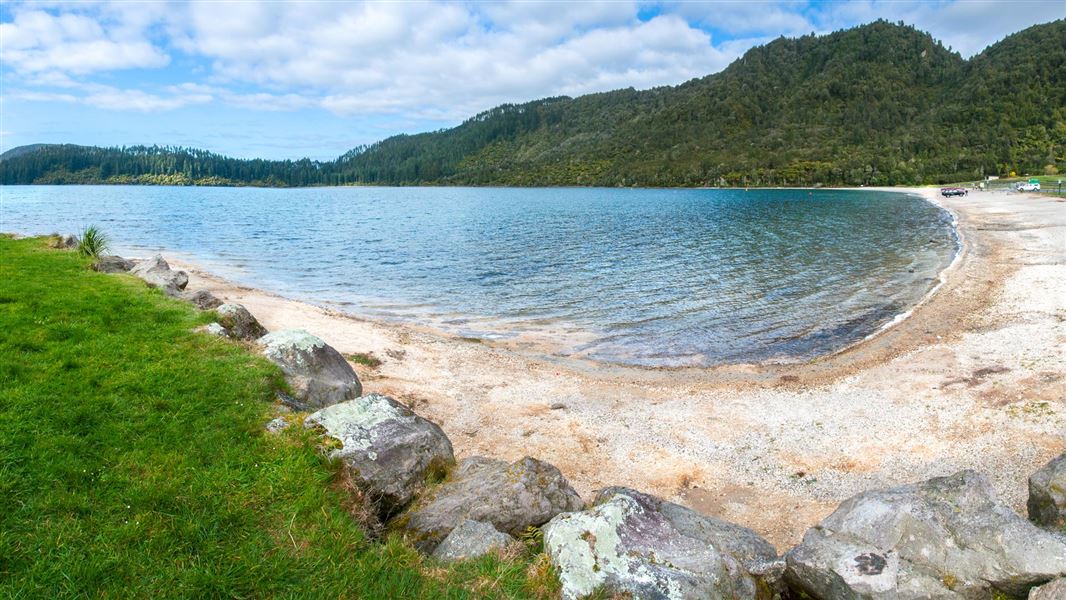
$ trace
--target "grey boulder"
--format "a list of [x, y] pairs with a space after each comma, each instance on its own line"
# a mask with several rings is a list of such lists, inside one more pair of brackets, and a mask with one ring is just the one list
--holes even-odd
[[233, 303], [219, 304], [215, 309], [219, 317], [219, 321], [229, 332], [230, 337], [248, 341], [257, 340], [266, 335], [267, 331], [243, 305]]
[[491, 524], [467, 519], [453, 529], [449, 534], [437, 547], [432, 557], [445, 561], [465, 560], [480, 557], [494, 550], [502, 549], [515, 540], [510, 536], [499, 531]]
[[220, 337], [229, 337], [229, 332], [223, 326], [218, 323], [210, 323], [197, 328], [194, 331], [200, 332]]
[[1029, 493], [1027, 507], [1030, 520], [1039, 525], [1047, 528], [1058, 529], [1066, 525], [1066, 453], [1053, 459], [1029, 478], [1028, 485]]
[[631, 489], [615, 487], [602, 490], [588, 510], [557, 515], [544, 528], [544, 545], [562, 585], [562, 596], [567, 599], [582, 598], [598, 590], [645, 599], [769, 599], [780, 590], [783, 564], [772, 545], [750, 529], [697, 513], [684, 507]]
[[135, 266], [134, 262], [116, 255], [105, 255], [99, 257], [93, 265], [93, 269], [99, 272], [108, 273], [115, 273], [128, 272]]
[[294, 404], [307, 408], [322, 408], [359, 397], [362, 393], [362, 386], [355, 372], [341, 354], [322, 340], [301, 329], [291, 329], [267, 334], [257, 341], [263, 348], [262, 354], [280, 367], [293, 391]]
[[179, 296], [182, 299], [190, 302], [198, 308], [202, 310], [209, 310], [217, 308], [223, 305], [222, 301], [220, 300], [210, 292], [206, 290], [199, 290], [195, 292], [181, 292]]
[[158, 254], [149, 259], [142, 260], [133, 267], [130, 272], [145, 281], [149, 287], [159, 288], [168, 295], [177, 296], [188, 285], [188, 275], [183, 271], [172, 270], [167, 262]]
[[790, 585], [815, 598], [908, 600], [922, 598], [964, 599], [992, 597], [998, 595], [1024, 598], [1030, 588], [1066, 574], [1066, 540], [1032, 525], [996, 499], [986, 477], [970, 470], [949, 476], [889, 489], [866, 491], [845, 501], [828, 517], [806, 533], [801, 544], [787, 553], [786, 579]]
[[1066, 578], [1058, 578], [1051, 582], [1031, 590], [1027, 600], [1062, 600], [1066, 599]]
[[407, 514], [398, 526], [407, 532], [417, 549], [431, 554], [439, 543], [464, 521], [471, 520], [490, 523], [499, 531], [518, 536], [530, 527], [543, 525], [559, 513], [580, 510], [583, 506], [582, 500], [558, 469], [547, 463], [527, 457], [513, 463], [481, 457], [471, 457], [461, 461], [450, 479], [438, 487]]
[[342, 447], [331, 452], [331, 457], [342, 461], [359, 487], [373, 502], [380, 516], [385, 518], [399, 511], [425, 486], [428, 479], [442, 477], [454, 462], [453, 450], [450, 442], [439, 426], [419, 416], [392, 398], [378, 394], [369, 394], [353, 400], [331, 405], [308, 416], [304, 426], [322, 428], [327, 436], [340, 440]]

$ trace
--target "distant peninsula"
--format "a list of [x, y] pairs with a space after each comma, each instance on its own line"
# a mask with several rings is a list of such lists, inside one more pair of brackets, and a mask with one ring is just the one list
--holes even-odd
[[662, 186], [911, 185], [970, 180], [1013, 172], [1056, 173], [1066, 168], [1066, 20], [1061, 19], [1013, 34], [968, 60], [912, 26], [881, 21], [821, 36], [781, 38], [747, 52], [723, 71], [678, 85], [642, 90], [626, 89], [577, 97], [557, 97], [493, 108], [449, 129], [414, 135], [399, 135], [349, 151], [333, 161], [238, 159], [190, 148], [150, 146], [111, 148], [58, 144], [23, 145], [0, 155], [0, 184], [92, 184], [213, 185], [290, 187], [324, 185]]

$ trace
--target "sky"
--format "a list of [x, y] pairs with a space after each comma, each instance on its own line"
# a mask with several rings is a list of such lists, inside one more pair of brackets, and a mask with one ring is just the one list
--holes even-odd
[[917, 26], [967, 58], [1015, 31], [1066, 16], [1066, 0], [998, 1], [993, 0], [809, 2], [754, 1], [674, 2], [224, 2], [5, 2], [0, 5], [0, 151], [28, 143], [74, 143], [92, 145], [183, 145], [239, 157], [331, 159], [352, 148], [398, 134], [447, 128], [496, 105], [558, 95], [572, 96], [627, 87], [640, 89], [676, 84], [719, 71], [750, 48], [776, 38], [834, 31], [882, 18]]

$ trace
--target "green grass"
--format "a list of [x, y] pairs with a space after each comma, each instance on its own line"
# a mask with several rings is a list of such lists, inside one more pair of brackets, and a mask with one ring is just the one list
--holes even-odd
[[381, 359], [377, 358], [373, 353], [351, 353], [344, 356], [351, 362], [372, 368], [380, 367], [383, 363]]
[[264, 433], [263, 424], [273, 415], [273, 390], [282, 383], [277, 368], [242, 347], [190, 330], [210, 317], [144, 286], [138, 279], [92, 272], [87, 257], [47, 249], [42, 239], [16, 240], [0, 237], [0, 598], [390, 598], [555, 597], [559, 591], [542, 556], [529, 551], [512, 558], [488, 557], [447, 568], [423, 557], [395, 537], [380, 542], [369, 539], [346, 510], [351, 503], [338, 484], [338, 471], [316, 451], [317, 440], [302, 427], [291, 427], [278, 437]]

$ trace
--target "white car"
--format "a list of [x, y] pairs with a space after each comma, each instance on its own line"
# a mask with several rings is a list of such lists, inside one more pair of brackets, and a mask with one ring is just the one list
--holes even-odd
[[1017, 185], [1017, 190], [1023, 192], [1033, 192], [1040, 191], [1041, 188], [1039, 183], [1021, 183]]

